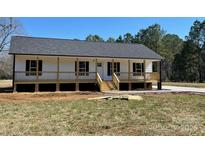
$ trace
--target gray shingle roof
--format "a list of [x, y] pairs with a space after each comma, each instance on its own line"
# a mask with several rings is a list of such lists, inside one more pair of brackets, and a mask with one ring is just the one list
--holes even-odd
[[135, 58], [156, 59], [162, 59], [162, 57], [154, 52], [154, 51], [141, 44], [136, 44], [116, 43], [96, 42], [80, 41], [64, 39], [44, 38], [31, 37], [19, 36], [13, 36], [11, 40], [10, 52], [8, 53], [12, 54], [41, 55], [50, 55], [69, 56], [73, 56], [100, 57], [105, 57], [126, 58]]

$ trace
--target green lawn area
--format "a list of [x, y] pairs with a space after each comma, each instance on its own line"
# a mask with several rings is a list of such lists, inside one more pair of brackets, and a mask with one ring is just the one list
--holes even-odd
[[189, 87], [204, 88], [205, 88], [205, 83], [192, 83], [178, 82], [163, 82], [162, 85], [172, 86], [176, 86]]
[[158, 94], [152, 95], [141, 95], [145, 99], [141, 101], [111, 100], [89, 101], [84, 99], [80, 100], [66, 101], [66, 100], [38, 101], [27, 102], [9, 103], [4, 102], [0, 103], [0, 135], [205, 135], [205, 96], [182, 94]]

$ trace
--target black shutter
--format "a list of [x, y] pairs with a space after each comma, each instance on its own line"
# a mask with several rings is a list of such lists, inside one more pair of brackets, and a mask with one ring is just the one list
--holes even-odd
[[152, 72], [154, 72], [154, 62], [152, 62]]
[[38, 69], [40, 71], [42, 71], [42, 60], [39, 60], [38, 64], [39, 62], [38, 66], [39, 64]]
[[89, 63], [90, 62], [86, 61], [86, 72], [89, 72]]
[[120, 72], [120, 62], [118, 62], [117, 65], [117, 72]]
[[136, 70], [136, 63], [133, 63], [133, 76], [136, 76], [137, 75]]
[[110, 76], [110, 67], [111, 65], [110, 64], [112, 63], [108, 62], [107, 65], [107, 75]]
[[153, 72], [158, 72], [159, 68], [158, 62], [152, 62], [152, 68]]
[[26, 76], [30, 75], [29, 74], [30, 62], [30, 60], [26, 60], [26, 71], [25, 69], [26, 73]]
[[142, 63], [142, 72], [144, 72], [144, 63]]
[[134, 62], [133, 65], [133, 72], [136, 72], [136, 66]]

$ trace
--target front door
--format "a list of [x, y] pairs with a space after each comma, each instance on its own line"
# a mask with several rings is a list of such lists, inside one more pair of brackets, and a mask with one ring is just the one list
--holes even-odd
[[97, 71], [99, 74], [102, 80], [104, 79], [103, 74], [103, 63], [102, 62], [98, 62], [97, 65]]
[[[120, 72], [120, 62], [115, 62], [113, 63], [114, 65], [112, 68], [112, 62], [107, 62], [107, 79], [105, 80], [112, 80], [112, 76], [113, 72]], [[112, 70], [113, 69], [115, 70]]]

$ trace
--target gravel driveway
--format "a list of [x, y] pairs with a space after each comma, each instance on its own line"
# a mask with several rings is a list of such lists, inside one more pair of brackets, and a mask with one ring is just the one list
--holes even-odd
[[190, 87], [186, 87], [172, 86], [164, 86], [161, 88], [168, 90], [170, 90], [172, 92], [188, 92], [201, 93], [205, 93], [205, 88], [200, 88]]
[[[181, 93], [179, 92], [185, 93], [189, 93], [204, 94], [205, 96], [205, 88], [201, 88], [187, 87], [171, 86], [162, 86], [162, 90], [146, 90], [130, 91], [104, 91], [106, 95], [107, 94], [120, 94], [118, 95], [125, 94], [133, 94], [148, 93], [171, 93], [169, 92], [177, 93]], [[152, 87], [156, 89], [157, 87], [158, 86], [154, 86]]]

